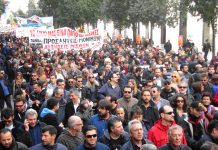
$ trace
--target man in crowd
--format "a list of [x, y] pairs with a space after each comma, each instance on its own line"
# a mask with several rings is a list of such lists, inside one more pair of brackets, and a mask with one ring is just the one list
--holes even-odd
[[181, 126], [177, 125], [174, 125], [170, 127], [168, 131], [168, 135], [169, 143], [168, 143], [165, 145], [160, 147], [159, 150], [169, 150], [173, 149], [186, 150], [191, 150], [191, 148], [186, 145], [182, 144], [182, 140], [183, 130]]
[[164, 85], [161, 91], [160, 97], [161, 96], [163, 98], [167, 100], [170, 100], [168, 99], [177, 93], [176, 89], [172, 87], [171, 82], [169, 79], [164, 81]]
[[139, 149], [143, 146], [141, 145], [147, 144], [151, 144], [152, 142], [148, 140], [143, 137], [143, 130], [141, 122], [138, 120], [133, 120], [128, 123], [128, 127], [130, 138], [130, 140], [123, 145], [120, 150], [131, 150]]
[[55, 143], [55, 139], [56, 139], [57, 132], [56, 128], [51, 125], [48, 125], [42, 128], [42, 135], [41, 140], [42, 138], [42, 143], [41, 143], [29, 148], [29, 150], [41, 150], [45, 149], [54, 150], [67, 150], [67, 148], [63, 145], [59, 143]]
[[15, 120], [14, 119], [14, 113], [11, 108], [6, 108], [2, 110], [1, 119], [2, 121], [0, 123], [0, 129], [6, 128], [10, 130], [11, 130], [12, 133], [16, 141], [21, 142], [28, 146], [32, 145], [31, 144], [31, 140], [29, 135], [27, 129], [22, 123]]
[[97, 142], [97, 128], [95, 126], [91, 125], [88, 125], [84, 127], [83, 132], [83, 133], [85, 137], [84, 143], [75, 149], [76, 150], [85, 150], [89, 149], [96, 150], [110, 150], [109, 147], [99, 142]]
[[[174, 120], [174, 115], [172, 107], [168, 105], [165, 105], [159, 109], [159, 112], [160, 118], [149, 131], [148, 134], [148, 139], [152, 141], [158, 148], [168, 143], [169, 140], [167, 134], [169, 127], [176, 124]], [[186, 144], [186, 141], [184, 135], [182, 135], [182, 143], [185, 144]]]
[[98, 109], [98, 114], [95, 115], [91, 117], [91, 118], [88, 122], [89, 125], [94, 125], [97, 129], [98, 141], [100, 141], [104, 133], [104, 130], [108, 129], [107, 128], [107, 123], [110, 118], [114, 116], [110, 114], [111, 107], [112, 107], [110, 102], [107, 100], [101, 100], [100, 102], [99, 100]]
[[32, 109], [28, 109], [25, 114], [25, 119], [24, 124], [26, 131], [28, 131], [30, 135], [32, 143], [31, 145], [33, 146], [34, 145], [41, 143], [41, 132], [42, 134], [41, 130], [46, 124], [37, 120], [38, 116], [38, 112], [37, 114], [36, 110]]
[[57, 142], [62, 144], [66, 146], [69, 149], [67, 150], [72, 150], [74, 149], [83, 143], [84, 139], [84, 137], [81, 131], [82, 131], [83, 123], [80, 117], [76, 116], [71, 116], [70, 118], [69, 116], [68, 123], [68, 128], [64, 130], [60, 136], [58, 137]]
[[163, 99], [160, 95], [161, 91], [161, 87], [157, 86], [153, 86], [152, 89], [152, 93], [153, 101], [156, 105], [159, 111], [160, 107], [167, 105], [170, 105], [169, 101], [165, 99]]
[[109, 129], [105, 130], [104, 135], [102, 139], [102, 143], [106, 144], [109, 148], [114, 150], [116, 149], [120, 149], [121, 146], [129, 140], [129, 137], [128, 133], [123, 130], [123, 126], [121, 121], [118, 117], [114, 117], [110, 119], [109, 118], [108, 124], [108, 128]]
[[0, 149], [3, 150], [28, 150], [28, 147], [22, 143], [18, 142], [17, 143], [13, 137], [11, 130], [10, 130], [6, 128], [3, 129], [1, 129], [0, 132]]
[[109, 82], [106, 83], [100, 88], [98, 92], [99, 96], [100, 99], [104, 99], [106, 96], [106, 95], [114, 93], [112, 94], [118, 99], [122, 97], [122, 92], [119, 86], [118, 81], [118, 75], [116, 73], [112, 73], [109, 79]]
[[15, 108], [14, 113], [14, 118], [15, 120], [20, 122], [23, 123], [24, 123], [25, 117], [25, 113], [27, 109], [27, 106], [25, 102], [26, 101], [25, 97], [24, 97], [21, 95], [17, 95], [15, 98], [14, 104]]
[[212, 120], [209, 124], [207, 128], [207, 133], [204, 134], [198, 142], [197, 145], [197, 149], [201, 149], [199, 148], [207, 141], [209, 141], [217, 145], [218, 145], [218, 120]]
[[130, 113], [132, 107], [138, 103], [138, 100], [136, 98], [132, 97], [132, 88], [129, 86], [125, 86], [123, 90], [123, 97], [117, 100], [118, 104], [124, 108], [125, 108], [125, 109], [128, 113], [128, 117]]
[[205, 109], [202, 103], [198, 101], [196, 101], [191, 103], [188, 114], [188, 118], [182, 119], [180, 120], [178, 124], [179, 124], [183, 127], [188, 146], [190, 146], [193, 150], [197, 150], [197, 140], [198, 142], [201, 138], [203, 134], [207, 132], [206, 130], [208, 125], [208, 121], [207, 119], [202, 113], [204, 110]]

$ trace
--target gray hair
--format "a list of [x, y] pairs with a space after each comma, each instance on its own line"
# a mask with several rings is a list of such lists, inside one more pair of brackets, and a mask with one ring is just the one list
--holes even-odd
[[72, 89], [71, 88], [70, 93], [72, 93], [77, 96], [80, 97], [80, 92], [76, 89]]
[[28, 116], [36, 115], [37, 118], [38, 116], [38, 115], [37, 111], [31, 108], [32, 109], [28, 109], [25, 114], [25, 117], [27, 120]]
[[177, 125], [175, 125], [171, 126], [168, 130], [168, 137], [171, 137], [171, 134], [173, 130], [178, 130], [182, 133], [183, 130], [181, 126]]
[[140, 150], [157, 150], [157, 147], [155, 145], [151, 144], [146, 144], [142, 145], [142, 146]]
[[55, 90], [54, 88], [52, 96], [55, 97], [55, 95], [60, 93], [60, 91], [65, 91], [63, 89], [59, 87], [55, 87]]
[[68, 123], [68, 128], [70, 128], [76, 125], [79, 119], [82, 119], [78, 116], [71, 116], [70, 118], [69, 116]]
[[133, 120], [132, 120], [128, 123], [128, 127], [129, 133], [131, 131], [132, 127], [134, 124], [138, 124], [142, 125], [140, 121], [135, 119]]

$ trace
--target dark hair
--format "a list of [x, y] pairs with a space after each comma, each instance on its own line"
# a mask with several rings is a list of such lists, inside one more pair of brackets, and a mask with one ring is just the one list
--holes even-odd
[[159, 112], [159, 116], [160, 114], [165, 112], [164, 106], [160, 107]]
[[205, 97], [209, 97], [211, 102], [212, 102], [213, 99], [211, 93], [209, 92], [203, 92], [202, 95], [202, 100], [204, 96]]
[[4, 133], [3, 134], [10, 132], [12, 136], [12, 131], [11, 130], [7, 128], [4, 128], [0, 130], [0, 134]]
[[143, 115], [143, 112], [141, 108], [137, 105], [133, 106], [130, 112], [130, 118], [131, 120], [134, 114], [138, 114]]
[[113, 102], [117, 102], [117, 98], [113, 95], [111, 94], [106, 95], [110, 97], [110, 102], [112, 103]]
[[157, 85], [155, 85], [151, 88], [156, 88], [158, 92], [161, 92], [161, 87]]
[[12, 109], [10, 108], [4, 108], [2, 111], [1, 118], [5, 117], [3, 118], [7, 119], [11, 117], [14, 116], [14, 113]]
[[56, 82], [57, 86], [58, 84], [58, 83], [62, 82], [66, 82], [62, 79], [57, 79]]
[[122, 122], [121, 119], [116, 116], [114, 117], [113, 117], [109, 119], [107, 124], [108, 128], [108, 132], [111, 133], [112, 132], [111, 127], [112, 129], [115, 125], [115, 123], [120, 122]]
[[103, 99], [104, 100], [100, 100], [98, 106], [100, 108], [105, 108], [105, 109], [110, 111], [112, 109], [112, 105], [110, 101]]
[[84, 126], [82, 131], [84, 136], [85, 136], [88, 131], [95, 130], [97, 133], [97, 128], [93, 125], [88, 125]]
[[172, 107], [172, 108], [176, 108], [177, 106], [177, 99], [178, 97], [182, 97], [184, 101], [183, 110], [184, 111], [186, 112], [188, 107], [187, 104], [186, 97], [184, 95], [180, 94], [179, 94], [175, 97], [176, 98], [172, 100], [170, 104]]
[[196, 81], [198, 82], [194, 82], [192, 85], [192, 89], [193, 87], [194, 92], [201, 92], [201, 89], [202, 85], [201, 81]]
[[57, 135], [57, 130], [54, 126], [50, 125], [46, 125], [46, 126], [42, 128], [42, 133], [44, 133], [48, 131], [50, 135]]
[[132, 88], [128, 85], [125, 85], [123, 88], [123, 92], [125, 88], [130, 88], [132, 92]]
[[26, 100], [24, 96], [20, 95], [16, 95], [14, 101], [14, 103], [21, 102], [21, 100], [24, 104]]
[[47, 102], [47, 108], [49, 109], [53, 109], [59, 102], [56, 98], [52, 97], [48, 99]]
[[208, 125], [207, 129], [208, 133], [212, 133], [212, 131], [214, 128], [218, 129], [218, 120], [212, 120]]

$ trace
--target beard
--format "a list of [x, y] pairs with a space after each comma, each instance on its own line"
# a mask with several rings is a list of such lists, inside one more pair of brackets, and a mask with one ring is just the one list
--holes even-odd
[[106, 118], [107, 114], [107, 112], [101, 113], [103, 112], [98, 112], [99, 117], [102, 118]]

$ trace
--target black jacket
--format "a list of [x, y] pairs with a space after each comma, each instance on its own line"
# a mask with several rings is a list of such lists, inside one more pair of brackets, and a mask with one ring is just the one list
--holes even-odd
[[28, 147], [22, 143], [18, 142], [17, 143], [13, 137], [13, 139], [12, 144], [9, 149], [5, 148], [1, 143], [0, 146], [0, 150], [28, 150]]

